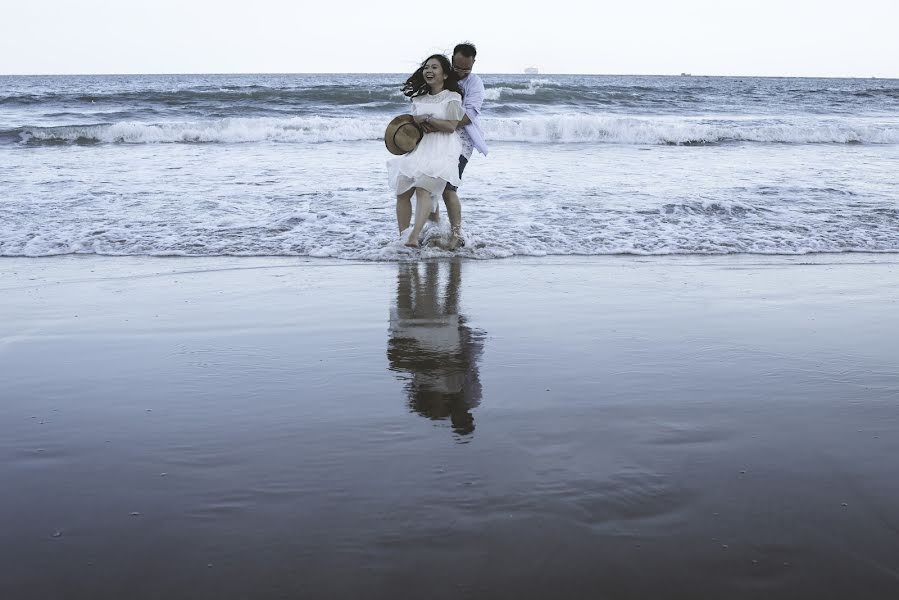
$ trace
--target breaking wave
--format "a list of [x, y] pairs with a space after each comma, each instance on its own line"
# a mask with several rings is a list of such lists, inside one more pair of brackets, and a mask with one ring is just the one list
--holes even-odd
[[[563, 114], [507, 118], [487, 118], [483, 122], [489, 141], [539, 143], [596, 143], [654, 145], [699, 145], [733, 143], [830, 144], [899, 144], [899, 124], [845, 119], [704, 119], [677, 117], [625, 117], [582, 114]], [[155, 123], [131, 122], [43, 127], [26, 127], [0, 132], [0, 141], [33, 144], [64, 144], [69, 143], [100, 144], [218, 143], [274, 142], [289, 143], [316, 143], [373, 140], [381, 139], [388, 119], [381, 117], [297, 117], [230, 118], [204, 121]]]

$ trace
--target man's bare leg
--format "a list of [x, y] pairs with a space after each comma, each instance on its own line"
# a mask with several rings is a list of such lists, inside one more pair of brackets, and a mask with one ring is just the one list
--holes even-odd
[[462, 216], [461, 211], [461, 204], [457, 192], [449, 189], [444, 189], [443, 197], [451, 227], [451, 236], [449, 242], [449, 249], [454, 250], [461, 244], [461, 232], [460, 232]]
[[414, 188], [397, 196], [396, 210], [397, 222], [400, 234], [410, 226], [412, 214], [411, 198], [415, 191]]
[[430, 213], [428, 219], [433, 222], [438, 222], [440, 221], [440, 217], [439, 206], [437, 206], [437, 207], [434, 211]]

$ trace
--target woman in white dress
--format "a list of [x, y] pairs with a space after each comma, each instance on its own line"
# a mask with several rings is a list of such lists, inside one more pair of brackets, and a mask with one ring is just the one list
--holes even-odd
[[[443, 54], [436, 54], [427, 58], [422, 65], [404, 84], [403, 93], [412, 99], [412, 115], [425, 133], [417, 147], [408, 154], [388, 160], [387, 165], [389, 184], [397, 196], [397, 220], [400, 234], [409, 227], [412, 216], [411, 197], [416, 196], [415, 223], [405, 245], [419, 248], [419, 235], [430, 214], [434, 211], [447, 183], [460, 185], [459, 162], [462, 146], [456, 128], [465, 113], [462, 104], [462, 92], [458, 84], [458, 79], [448, 59]], [[459, 229], [462, 214], [452, 214], [447, 206], [453, 232]]]

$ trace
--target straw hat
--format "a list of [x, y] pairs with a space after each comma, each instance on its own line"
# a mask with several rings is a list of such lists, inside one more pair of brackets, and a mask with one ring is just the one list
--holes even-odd
[[410, 152], [415, 149], [423, 136], [423, 132], [419, 126], [414, 122], [412, 115], [404, 114], [393, 119], [388, 125], [385, 134], [384, 140], [388, 151], [395, 155], [402, 155]]

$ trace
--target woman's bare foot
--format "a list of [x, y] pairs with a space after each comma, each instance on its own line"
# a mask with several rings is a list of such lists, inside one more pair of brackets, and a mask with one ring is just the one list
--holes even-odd
[[416, 249], [420, 248], [420, 244], [418, 243], [417, 236], [414, 239], [411, 235], [410, 238], [406, 241], [404, 245], [407, 247], [415, 248]]

